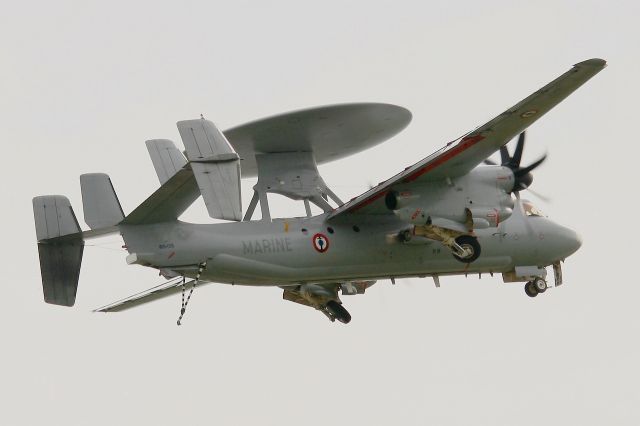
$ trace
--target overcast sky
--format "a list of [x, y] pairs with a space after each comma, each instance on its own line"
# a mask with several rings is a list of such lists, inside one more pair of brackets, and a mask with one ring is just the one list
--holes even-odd
[[[10, 425], [216, 424], [221, 425], [431, 424], [444, 425], [636, 424], [640, 423], [638, 278], [635, 271], [637, 238], [637, 124], [640, 64], [637, 1], [508, 1], [270, 2], [3, 2], [0, 18], [0, 138], [4, 151], [2, 172], [4, 280], [0, 313], [0, 423]], [[180, 139], [174, 122], [206, 115], [223, 129], [283, 111], [331, 103], [374, 101], [394, 103], [411, 109], [415, 118], [406, 130], [385, 144], [321, 168], [322, 176], [340, 197], [347, 200], [505, 110], [578, 62], [595, 56], [607, 59], [609, 66], [531, 128], [523, 162], [549, 152], [549, 160], [535, 172], [534, 188], [553, 200], [537, 204], [555, 220], [580, 232], [584, 246], [564, 264], [565, 285], [530, 300], [520, 284], [503, 284], [499, 278], [444, 278], [438, 290], [428, 278], [379, 282], [364, 296], [342, 298], [354, 319], [348, 326], [330, 322], [316, 311], [281, 300], [281, 289], [212, 285], [196, 289], [182, 327], [175, 326], [180, 304], [178, 296], [119, 314], [92, 314], [92, 309], [161, 282], [153, 270], [127, 265], [118, 235], [90, 242], [85, 251], [76, 306], [68, 309], [43, 303], [31, 198], [43, 194], [66, 194], [81, 220], [82, 208], [78, 175], [89, 172], [109, 173], [126, 213], [134, 208], [159, 185], [143, 141], [152, 138]], [[210, 222], [201, 202], [186, 213], [185, 220]], [[289, 203], [274, 203], [276, 217], [293, 212]], [[252, 181], [243, 181], [245, 207], [249, 203]]]

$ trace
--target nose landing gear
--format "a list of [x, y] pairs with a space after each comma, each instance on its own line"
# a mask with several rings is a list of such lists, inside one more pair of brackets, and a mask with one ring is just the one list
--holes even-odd
[[535, 297], [539, 294], [545, 292], [547, 288], [547, 283], [544, 279], [540, 277], [536, 277], [535, 279], [526, 283], [524, 288], [526, 294], [530, 297]]

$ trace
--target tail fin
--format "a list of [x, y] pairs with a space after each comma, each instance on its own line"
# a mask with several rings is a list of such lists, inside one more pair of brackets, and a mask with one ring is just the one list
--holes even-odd
[[221, 131], [210, 121], [202, 119], [179, 121], [177, 125], [186, 150], [189, 161], [209, 215], [213, 218], [240, 221], [242, 217], [241, 195], [240, 182], [241, 178], [240, 159], [237, 153]]
[[92, 229], [98, 229], [111, 227], [116, 225], [124, 219], [124, 214], [110, 179], [108, 175], [101, 173], [81, 174], [80, 180], [83, 203], [84, 216], [86, 224]]
[[185, 158], [175, 146], [172, 141], [164, 139], [157, 139], [153, 140], [147, 140], [146, 145], [161, 185], [163, 185], [181, 169], [185, 166], [187, 162]]
[[44, 296], [45, 302], [58, 305], [73, 306], [75, 301], [83, 252], [84, 244], [80, 227], [69, 201], [66, 197], [57, 195], [35, 197], [33, 201], [34, 217], [37, 237]]

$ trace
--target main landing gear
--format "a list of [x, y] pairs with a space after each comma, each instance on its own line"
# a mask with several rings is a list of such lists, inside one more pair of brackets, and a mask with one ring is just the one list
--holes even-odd
[[433, 225], [429, 223], [424, 225], [415, 225], [412, 230], [405, 230], [398, 235], [400, 241], [405, 242], [410, 241], [413, 235], [425, 237], [432, 240], [438, 241], [450, 249], [454, 258], [463, 263], [471, 263], [478, 259], [481, 253], [481, 247], [476, 237], [462, 232]]
[[526, 283], [524, 288], [526, 294], [530, 297], [535, 297], [539, 294], [545, 292], [547, 288], [547, 283], [544, 279], [540, 277], [536, 277], [535, 279]]
[[337, 319], [340, 323], [347, 324], [351, 321], [351, 316], [349, 313], [341, 304], [334, 300], [330, 300], [324, 307], [325, 314], [333, 321]]
[[[293, 287], [287, 287], [283, 288], [283, 299], [288, 300], [303, 305], [312, 307], [320, 311], [333, 322], [337, 320], [345, 325], [351, 321], [351, 316], [347, 310], [343, 307], [338, 295], [338, 291], [340, 287], [340, 283], [329, 283], [327, 284], [304, 284]], [[353, 289], [356, 293], [351, 294], [357, 294], [358, 289]]]
[[467, 235], [463, 235], [455, 238], [455, 243], [452, 248], [452, 253], [454, 258], [461, 262], [468, 263], [474, 262], [480, 256], [481, 250], [480, 244], [478, 243], [477, 238]]

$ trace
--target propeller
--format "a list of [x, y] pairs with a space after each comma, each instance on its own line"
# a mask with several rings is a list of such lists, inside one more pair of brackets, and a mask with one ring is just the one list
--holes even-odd
[[[545, 154], [539, 159], [527, 166], [523, 167], [520, 166], [525, 142], [525, 133], [524, 131], [519, 135], [514, 154], [511, 156], [505, 145], [500, 148], [501, 166], [506, 167], [512, 170], [514, 177], [514, 185], [511, 192], [515, 192], [516, 194], [520, 191], [528, 188], [533, 183], [533, 176], [531, 172], [546, 160], [548, 154]], [[497, 165], [496, 163], [488, 159], [483, 162], [489, 165]]]

